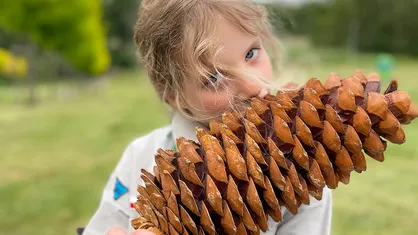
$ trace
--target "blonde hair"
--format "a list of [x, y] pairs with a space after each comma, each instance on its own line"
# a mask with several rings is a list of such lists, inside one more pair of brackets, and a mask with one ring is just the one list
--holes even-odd
[[175, 101], [176, 109], [185, 116], [192, 119], [207, 119], [213, 117], [203, 117], [196, 113], [192, 115], [180, 107], [188, 107], [187, 101], [182, 92], [185, 79], [189, 77], [209, 78], [214, 72], [220, 70], [229, 77], [235, 77], [246, 78], [264, 87], [276, 88], [279, 83], [270, 83], [260, 78], [246, 72], [222, 65], [217, 62], [217, 55], [223, 50], [214, 36], [217, 28], [215, 23], [217, 18], [222, 17], [249, 34], [259, 36], [262, 42], [270, 56], [275, 72], [279, 72], [280, 64], [279, 52], [280, 48], [269, 22], [266, 7], [242, 0], [143, 0], [140, 8], [137, 22], [135, 28], [134, 40], [142, 59], [143, 64], [148, 71], [148, 76], [162, 100], [166, 101], [170, 98]]

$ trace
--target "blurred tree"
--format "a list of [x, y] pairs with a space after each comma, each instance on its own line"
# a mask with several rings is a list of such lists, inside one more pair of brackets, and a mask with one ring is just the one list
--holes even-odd
[[111, 53], [112, 61], [113, 66], [124, 67], [132, 67], [136, 62], [136, 53], [133, 42], [133, 29], [136, 20], [138, 7], [141, 2], [140, 0], [104, 0], [104, 17], [108, 30], [108, 35], [109, 49]]
[[293, 23], [286, 25], [289, 31], [297, 34], [308, 35], [314, 44], [322, 46], [345, 47], [363, 52], [376, 52], [399, 53], [418, 56], [418, 13], [418, 1], [414, 0], [404, 0], [400, 1], [386, 0], [330, 0], [326, 1], [313, 2], [297, 7], [288, 8], [282, 5], [271, 5], [271, 7], [281, 8], [275, 11], [283, 12], [287, 11]]
[[24, 33], [41, 48], [48, 50], [58, 51], [79, 70], [89, 74], [96, 75], [105, 72], [108, 68], [110, 64], [110, 57], [108, 53], [105, 31], [103, 26], [102, 15], [102, 1], [96, 0], [75, 0], [71, 1], [59, 0], [34, 0], [30, 1], [22, 0], [15, 0], [13, 1], [2, 1], [0, 4], [0, 26], [9, 31], [19, 33]]
[[19, 35], [12, 34], [1, 27], [0, 28], [0, 47], [2, 48], [6, 48], [10, 47], [10, 45], [17, 41], [19, 41], [20, 38]]

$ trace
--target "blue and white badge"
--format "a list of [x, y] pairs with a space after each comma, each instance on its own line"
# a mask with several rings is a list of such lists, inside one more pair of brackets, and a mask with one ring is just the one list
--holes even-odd
[[121, 197], [128, 192], [128, 188], [124, 185], [122, 183], [117, 177], [116, 180], [116, 181], [113, 193], [114, 193], [114, 200], [118, 200]]

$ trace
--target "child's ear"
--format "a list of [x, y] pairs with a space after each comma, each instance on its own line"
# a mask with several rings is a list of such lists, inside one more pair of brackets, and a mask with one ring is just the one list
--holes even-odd
[[172, 93], [171, 91], [169, 94], [167, 94], [164, 100], [164, 102], [165, 102], [171, 106], [174, 107], [176, 106], [175, 97]]
[[193, 115], [192, 111], [188, 108], [180, 106], [179, 108], [179, 104], [177, 104], [175, 97], [173, 94], [168, 94], [165, 99], [165, 102], [169, 105], [174, 109], [181, 109], [186, 113], [191, 116], [193, 116]]

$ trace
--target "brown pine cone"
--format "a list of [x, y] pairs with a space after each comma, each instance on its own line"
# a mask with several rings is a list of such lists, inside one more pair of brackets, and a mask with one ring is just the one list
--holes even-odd
[[152, 174], [142, 169], [145, 186], [138, 185], [138, 200], [135, 207], [141, 217], [131, 222], [135, 228], [145, 228], [161, 234], [256, 234], [267, 230], [267, 220], [270, 215], [277, 222], [282, 220], [280, 206], [285, 206], [291, 213], [296, 214], [300, 205], [310, 203], [310, 195], [321, 201], [324, 186], [335, 190], [339, 183], [349, 184], [351, 171], [360, 172], [367, 170], [365, 154], [382, 163], [388, 141], [397, 144], [405, 143], [405, 135], [401, 124], [408, 124], [418, 116], [418, 112], [406, 92], [398, 90], [396, 81], [392, 81], [388, 88], [381, 95], [379, 76], [374, 73], [366, 77], [358, 70], [349, 77], [342, 80], [336, 73], [331, 74], [324, 84], [312, 77], [300, 90], [279, 92], [274, 96], [269, 94], [263, 99], [254, 98], [244, 114], [226, 112], [222, 117], [222, 122], [211, 121], [209, 130], [197, 128], [198, 143], [184, 138], [177, 139], [178, 152], [159, 149], [155, 157], [156, 165]]

